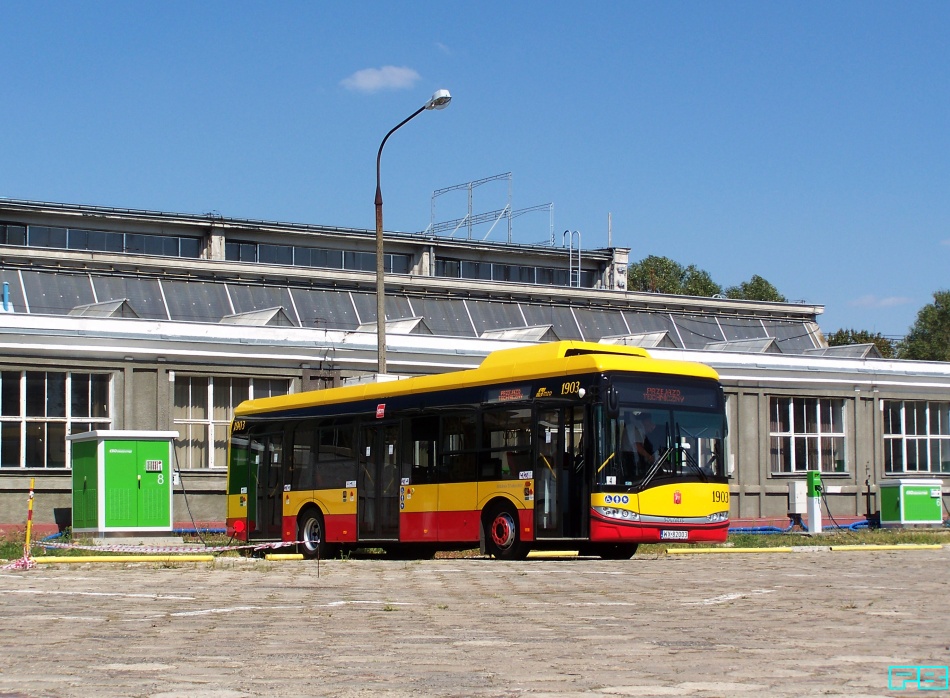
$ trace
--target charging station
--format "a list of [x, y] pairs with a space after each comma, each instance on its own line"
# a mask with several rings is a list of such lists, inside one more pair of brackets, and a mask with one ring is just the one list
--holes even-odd
[[806, 472], [807, 496], [807, 502], [808, 532], [811, 534], [822, 534], [823, 528], [821, 506], [821, 501], [822, 485], [819, 471], [812, 470]]
[[173, 526], [173, 474], [174, 442], [179, 436], [175, 431], [100, 430], [66, 436], [72, 442], [71, 457], [72, 479], [72, 532], [103, 537], [113, 534], [169, 533]]

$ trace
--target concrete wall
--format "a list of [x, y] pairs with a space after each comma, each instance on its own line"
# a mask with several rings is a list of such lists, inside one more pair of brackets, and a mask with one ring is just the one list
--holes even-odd
[[[59, 472], [46, 474], [29, 471], [17, 472], [4, 472], [0, 482], [0, 531], [23, 528], [28, 516], [30, 480], [34, 479], [33, 523], [40, 535], [71, 525], [72, 489], [72, 474]], [[222, 526], [225, 518], [226, 472], [216, 471], [182, 471], [182, 485], [174, 487], [173, 518], [176, 527], [193, 527], [192, 516], [199, 527]]]

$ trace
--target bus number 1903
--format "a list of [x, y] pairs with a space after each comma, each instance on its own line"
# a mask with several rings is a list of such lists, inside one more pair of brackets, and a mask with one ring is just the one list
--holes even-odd
[[578, 393], [580, 389], [580, 381], [570, 381], [562, 383], [561, 390], [561, 395], [573, 395]]
[[712, 493], [712, 499], [713, 503], [721, 503], [728, 504], [730, 500], [730, 496], [728, 491], [722, 490], [714, 490]]

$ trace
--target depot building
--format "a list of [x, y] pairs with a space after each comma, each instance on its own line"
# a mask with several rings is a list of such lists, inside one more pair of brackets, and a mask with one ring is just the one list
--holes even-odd
[[[0, 524], [23, 524], [30, 481], [35, 481], [34, 523], [70, 525], [72, 435], [97, 430], [175, 431], [174, 454], [181, 473], [175, 484], [175, 516], [183, 528], [223, 523], [228, 428], [234, 407], [245, 399], [326, 388], [377, 369], [375, 232], [359, 229], [0, 199]], [[700, 361], [718, 370], [725, 390], [729, 429], [727, 453], [734, 521], [786, 521], [789, 483], [821, 470], [831, 514], [845, 523], [862, 518], [883, 484], [902, 478], [950, 479], [950, 364], [884, 360], [872, 345], [828, 347], [816, 323], [822, 306], [677, 296], [626, 291], [627, 249], [500, 243], [439, 235], [391, 233], [385, 235], [385, 320], [388, 373], [406, 376], [473, 368], [496, 349], [560, 339], [638, 345], [660, 358]]]

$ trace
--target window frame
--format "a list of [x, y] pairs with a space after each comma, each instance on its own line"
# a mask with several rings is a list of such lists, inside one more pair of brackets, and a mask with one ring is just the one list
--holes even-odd
[[[925, 474], [936, 475], [950, 475], [950, 401], [906, 400], [881, 400], [884, 477]], [[896, 448], [900, 448], [900, 469], [894, 469]], [[914, 422], [912, 431], [908, 406], [913, 406]], [[936, 430], [934, 434], [934, 411], [935, 407], [937, 419]], [[934, 468], [935, 449], [937, 451], [938, 467]], [[920, 468], [921, 460], [926, 460], [926, 468]], [[917, 467], [910, 470], [911, 459]], [[899, 425], [899, 431], [894, 431], [894, 424]], [[894, 406], [899, 406], [899, 411], [893, 411]]]
[[[222, 471], [227, 469], [227, 447], [230, 425], [233, 419], [234, 408], [245, 400], [276, 395], [291, 394], [293, 390], [293, 381], [289, 378], [252, 377], [182, 373], [175, 373], [171, 378], [171, 417], [172, 429], [180, 432], [175, 441], [175, 451], [178, 467], [182, 470], [207, 470]], [[216, 409], [214, 380], [220, 381], [227, 381], [231, 399], [226, 418], [215, 418]], [[194, 397], [194, 380], [203, 381], [206, 388], [206, 400], [203, 406], [204, 416], [193, 416], [193, 412], [197, 406]], [[178, 392], [180, 380], [189, 380], [187, 416], [179, 416]], [[247, 395], [234, 396], [232, 381], [247, 380]], [[196, 464], [196, 449], [187, 442], [196, 441], [204, 444], [203, 450], [207, 454], [202, 463]], [[287, 391], [282, 393], [275, 390], [282, 381]]]
[[[769, 395], [768, 409], [769, 449], [769, 469], [771, 477], [801, 475], [811, 470], [817, 470], [826, 475], [847, 475], [851, 472], [848, 451], [847, 407], [849, 400], [843, 397], [819, 397], [788, 395]], [[784, 414], [776, 411], [783, 407]], [[835, 423], [840, 415], [840, 425]]]
[[[18, 439], [16, 464], [3, 463], [0, 455], [0, 470], [51, 470], [70, 469], [72, 444], [67, 437], [72, 434], [113, 429], [115, 409], [114, 388], [114, 371], [55, 371], [12, 368], [0, 371], [0, 391], [6, 392], [4, 384], [12, 374], [17, 375], [17, 414], [0, 413], [0, 454], [11, 448], [2, 433], [19, 432], [11, 439]], [[105, 378], [105, 416], [93, 416], [93, 376]], [[73, 390], [79, 376], [86, 377], [88, 414], [74, 414], [75, 401], [78, 396]], [[29, 392], [41, 375], [43, 384], [42, 415], [37, 408], [39, 404]], [[54, 414], [50, 414], [50, 374], [54, 375], [57, 391]], [[31, 443], [32, 434], [40, 434], [44, 446], [40, 454]], [[50, 465], [53, 449], [62, 454], [62, 465]], [[28, 462], [28, 457], [39, 454], [43, 464], [33, 465]], [[62, 394], [57, 390], [62, 379]], [[51, 429], [57, 439], [51, 439]]]

